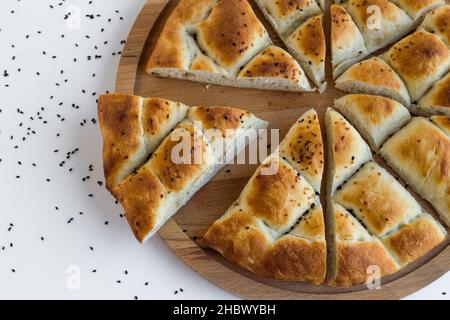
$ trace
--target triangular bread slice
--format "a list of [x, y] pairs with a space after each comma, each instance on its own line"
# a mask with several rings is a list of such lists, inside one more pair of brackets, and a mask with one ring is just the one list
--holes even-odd
[[417, 22], [419, 21], [431, 10], [446, 4], [446, 0], [390, 0], [394, 3], [407, 12], [412, 19]]
[[320, 192], [322, 178], [324, 168], [323, 141], [318, 116], [315, 110], [311, 109], [303, 114], [291, 128], [286, 136], [281, 143], [279, 147], [280, 156], [298, 170], [313, 188], [316, 192]]
[[382, 55], [383, 59], [396, 71], [403, 80], [408, 88], [412, 102], [416, 102], [430, 89], [434, 82], [440, 79], [450, 69], [450, 51], [446, 44], [436, 35], [421, 29], [398, 42]]
[[325, 67], [326, 45], [325, 35], [323, 27], [322, 16], [323, 10], [318, 2], [314, 1], [296, 0], [281, 0], [277, 1], [269, 0], [256, 0], [256, 2], [266, 18], [271, 24], [292, 55], [297, 59], [308, 76], [319, 89], [320, 93], [324, 91], [326, 87], [325, 78]]
[[[237, 1], [232, 0], [212, 1], [181, 0], [167, 20], [147, 64], [147, 72], [158, 76], [191, 80], [199, 82], [239, 87], [292, 91], [311, 91], [310, 85], [303, 71], [290, 55], [280, 48], [270, 50], [276, 53], [272, 55], [263, 54], [264, 63], [268, 63], [268, 68], [259, 68], [254, 76], [240, 73], [253, 58], [261, 60], [261, 57], [256, 57], [269, 47], [273, 46], [266, 29], [256, 16], [247, 0]], [[249, 66], [247, 70], [254, 68]]]
[[354, 61], [356, 59], [361, 59], [367, 55], [368, 51], [365, 45], [363, 37], [359, 29], [346, 9], [340, 5], [336, 4], [332, 4], [330, 9], [331, 11], [331, 45], [332, 55], [333, 77], [336, 78], [348, 67], [347, 65], [350, 61]]
[[450, 5], [446, 5], [433, 10], [426, 15], [421, 25], [421, 27], [432, 33], [437, 35], [450, 47]]
[[[236, 202], [229, 208], [227, 212], [212, 225], [203, 237], [207, 244], [230, 261], [259, 275], [283, 280], [300, 281], [309, 281], [316, 284], [324, 282], [326, 271], [326, 248], [324, 218], [318, 194], [298, 170], [282, 157], [278, 150], [266, 158], [250, 179]], [[294, 136], [303, 139], [303, 134], [298, 135], [306, 128], [293, 128], [281, 143], [285, 150], [298, 148], [297, 144], [288, 143], [294, 140]], [[316, 163], [323, 161], [323, 152], [315, 152], [312, 160]], [[300, 119], [318, 118], [314, 111], [310, 111]], [[289, 154], [298, 154], [298, 152], [289, 152]]]
[[418, 113], [423, 115], [444, 114], [450, 116], [450, 73], [447, 73], [443, 78], [438, 81], [434, 83], [433, 87], [420, 99], [414, 111]]
[[408, 110], [402, 105], [396, 101], [385, 97], [360, 94], [351, 94], [335, 100], [335, 106], [358, 130], [374, 150], [378, 152], [382, 144], [393, 134], [406, 124], [410, 120], [411, 116]]
[[377, 57], [373, 57], [353, 65], [337, 79], [335, 84], [336, 88], [349, 93], [363, 93], [382, 96], [396, 100], [405, 106], [409, 106], [411, 102], [408, 91], [403, 81], [393, 69], [383, 60]]
[[310, 1], [300, 0], [279, 0], [275, 1], [271, 0], [256, 0], [256, 2], [268, 21], [270, 22], [275, 30], [280, 36], [282, 38], [288, 37], [301, 23], [314, 16], [321, 14], [323, 10], [320, 6], [319, 3], [314, 0]]
[[430, 118], [432, 122], [440, 128], [443, 132], [449, 136], [450, 136], [450, 116], [434, 116]]
[[450, 226], [450, 170], [449, 166], [450, 152], [450, 137], [448, 136], [428, 119], [420, 117], [415, 117], [404, 127], [382, 145], [381, 154], [388, 163], [412, 188], [432, 205], [438, 212], [446, 223]]
[[[104, 164], [107, 187], [116, 197], [124, 207], [128, 221], [137, 239], [142, 243], [150, 237], [211, 178], [226, 162], [230, 155], [242, 151], [246, 144], [257, 137], [257, 130], [266, 127], [267, 123], [257, 118], [249, 112], [229, 107], [196, 107], [190, 108], [182, 104], [162, 99], [149, 98], [145, 99], [133, 96], [111, 94], [101, 96], [99, 100], [99, 118], [104, 140]], [[245, 139], [249, 130], [256, 130], [255, 134]]]
[[398, 40], [410, 31], [413, 27], [413, 22], [406, 12], [387, 0], [350, 0], [348, 1], [343, 1], [342, 5], [346, 8], [361, 31], [367, 48], [369, 52], [373, 52], [386, 46]]
[[343, 116], [331, 108], [328, 108], [325, 117], [327, 138], [328, 144], [327, 153], [330, 165], [327, 175], [327, 189], [329, 194], [334, 194], [335, 190], [340, 186], [358, 170], [363, 164], [373, 158], [369, 147], [356, 130]]
[[312, 79], [313, 83], [318, 87], [320, 92], [322, 92], [326, 89], [325, 74], [326, 43], [323, 25], [323, 15], [319, 15], [310, 18], [302, 24], [291, 34], [284, 40], [287, 47], [294, 57], [298, 60], [308, 76]]
[[399, 270], [399, 266], [391, 256], [378, 238], [369, 234], [359, 221], [340, 205], [334, 203], [332, 209], [334, 217], [334, 232], [333, 236], [335, 243], [329, 255], [330, 263], [329, 284], [333, 286], [344, 287], [349, 287], [362, 284], [366, 282], [371, 274], [370, 268], [375, 266], [379, 268], [380, 276], [386, 276], [394, 273]]

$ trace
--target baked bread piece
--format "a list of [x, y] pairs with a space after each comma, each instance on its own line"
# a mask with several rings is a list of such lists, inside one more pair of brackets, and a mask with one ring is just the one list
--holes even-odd
[[335, 224], [334, 233], [335, 243], [329, 255], [331, 262], [330, 279], [329, 284], [333, 286], [345, 287], [349, 287], [365, 283], [371, 275], [369, 267], [378, 266], [381, 276], [386, 276], [394, 273], [399, 270], [399, 266], [388, 252], [379, 239], [370, 235], [364, 227], [347, 210], [335, 203], [333, 204], [334, 226]]
[[257, 55], [244, 66], [238, 75], [237, 79], [246, 87], [256, 87], [271, 90], [278, 89], [276, 90], [296, 91], [300, 85], [300, 87], [309, 88], [309, 83], [304, 74], [302, 69], [296, 60], [291, 55], [281, 48], [274, 46], [269, 46]]
[[[413, 22], [407, 13], [388, 0], [349, 0], [341, 4], [346, 8], [361, 31], [367, 48], [369, 52], [373, 52], [386, 46], [396, 41], [409, 32], [413, 27]], [[380, 19], [375, 19], [378, 11], [370, 10], [370, 8], [379, 8]], [[377, 23], [379, 20], [379, 26]]]
[[[101, 96], [99, 100], [99, 118], [104, 140], [104, 164], [107, 187], [117, 198], [125, 210], [128, 221], [137, 239], [142, 243], [154, 234], [165, 221], [169, 218], [195, 194], [235, 153], [243, 150], [248, 140], [244, 138], [249, 130], [263, 128], [268, 124], [250, 113], [239, 109], [228, 107], [196, 107], [190, 108], [182, 104], [162, 99], [150, 98], [146, 99], [134, 96], [112, 94]], [[250, 140], [256, 137], [249, 135]]]
[[450, 136], [450, 116], [434, 116], [430, 118], [433, 122], [436, 125], [446, 134], [449, 136]]
[[450, 43], [450, 5], [446, 5], [433, 10], [426, 15], [421, 27], [432, 33], [438, 35], [449, 47]]
[[429, 215], [427, 214], [422, 214], [406, 225], [399, 228], [399, 230], [389, 234], [382, 239], [383, 243], [402, 268], [403, 267], [427, 254], [434, 248], [443, 242], [446, 238], [447, 234], [446, 230]]
[[281, 143], [279, 147], [280, 156], [289, 163], [302, 174], [302, 175], [314, 189], [316, 192], [320, 192], [322, 178], [323, 174], [324, 166], [323, 141], [318, 116], [315, 110], [311, 109], [305, 113], [300, 118], [291, 128], [286, 136]]
[[110, 191], [145, 162], [149, 156], [166, 136], [187, 114], [188, 107], [182, 104], [156, 98], [143, 98], [130, 95], [108, 94], [99, 96], [98, 109], [99, 119], [104, 141], [103, 153], [104, 171], [106, 179], [106, 186]]
[[363, 36], [350, 15], [344, 7], [336, 4], [332, 4], [330, 9], [331, 11], [331, 21], [332, 25], [331, 30], [331, 46], [332, 54], [333, 76], [335, 78], [341, 74], [348, 66], [346, 65], [357, 59], [362, 59], [368, 52], [364, 42]]
[[403, 81], [393, 69], [383, 60], [377, 57], [373, 57], [353, 65], [335, 81], [336, 88], [349, 93], [364, 93], [382, 96], [396, 100], [405, 106], [409, 106], [411, 102], [408, 91]]
[[392, 168], [419, 194], [433, 205], [446, 223], [450, 226], [450, 165], [449, 161], [450, 157], [450, 138], [431, 122], [427, 119], [421, 117], [417, 117], [412, 119], [406, 126], [385, 142], [381, 149], [381, 154], [387, 161]]
[[425, 115], [441, 114], [450, 115], [450, 73], [447, 73], [441, 80], [437, 81], [424, 97], [420, 99], [414, 111], [420, 114]]
[[416, 102], [427, 92], [429, 88], [447, 72], [450, 66], [450, 51], [444, 42], [438, 36], [421, 29], [399, 41], [382, 56], [388, 63], [400, 76], [404, 81], [409, 91], [412, 102]]
[[322, 93], [326, 87], [325, 78], [325, 67], [326, 45], [325, 35], [323, 27], [322, 14], [309, 19], [298, 27], [294, 32], [285, 39], [285, 43], [289, 50], [300, 63], [306, 73]]
[[[265, 49], [273, 45], [266, 30], [253, 11], [247, 0], [236, 1], [232, 0], [223, 0], [218, 2], [213, 0], [181, 0], [168, 19], [163, 29], [147, 64], [147, 72], [159, 76], [191, 80], [195, 81], [229, 86], [292, 91], [311, 91], [310, 87], [302, 69], [288, 57], [282, 56], [280, 61], [274, 60], [280, 57], [280, 53], [275, 54], [269, 62], [270, 67], [266, 69], [259, 68], [256, 77], [238, 76], [239, 72], [246, 67], [246, 64]], [[284, 66], [287, 60], [291, 60], [285, 68], [273, 68], [277, 63]], [[289, 74], [284, 73], [284, 69], [289, 70]], [[267, 56], [262, 59], [267, 60]]]
[[427, 13], [433, 9], [446, 4], [446, 0], [390, 0], [394, 3], [407, 12], [410, 17], [415, 21], [421, 20]]
[[288, 37], [298, 26], [300, 24], [313, 16], [321, 14], [323, 10], [315, 0], [279, 0], [275, 1], [271, 0], [256, 0], [256, 2], [267, 19], [272, 25], [275, 30], [280, 36], [282, 38]]
[[357, 217], [358, 220], [362, 222], [370, 234], [381, 237], [393, 231], [400, 226], [407, 223], [422, 212], [421, 206], [417, 202], [403, 186], [392, 176], [388, 172], [373, 161], [367, 163], [356, 173], [341, 187], [336, 192], [332, 200], [341, 205]]
[[[309, 281], [317, 285], [324, 281], [326, 270], [326, 246], [323, 213], [318, 194], [303, 176], [303, 172], [296, 168], [302, 168], [302, 163], [295, 167], [283, 158], [283, 154], [297, 155], [298, 144], [290, 142], [297, 140], [309, 139], [308, 128], [303, 123], [311, 120], [312, 131], [316, 131], [317, 114], [312, 110], [303, 115], [289, 132], [281, 144], [284, 150], [281, 154], [277, 151], [264, 160], [244, 188], [238, 199], [221, 218], [214, 223], [204, 235], [204, 239], [210, 247], [217, 251], [230, 261], [259, 275], [283, 280], [300, 281]], [[323, 159], [323, 152], [314, 152], [311, 156], [315, 163], [320, 163], [319, 158]], [[313, 180], [318, 180], [319, 187], [322, 179], [312, 174]], [[300, 142], [300, 147], [304, 148], [304, 144]]]
[[256, 0], [256, 2], [263, 13], [285, 44], [289, 51], [297, 60], [305, 71], [308, 76], [319, 89], [320, 93], [326, 89], [325, 77], [325, 66], [326, 44], [325, 36], [323, 28], [322, 15], [323, 10], [315, 0], [281, 0], [277, 1], [269, 0]]
[[327, 181], [328, 185], [327, 189], [329, 194], [334, 194], [334, 191], [356, 172], [361, 166], [372, 158], [371, 152], [368, 146], [356, 130], [341, 114], [330, 108], [328, 108], [325, 116], [326, 128], [328, 143], [327, 151], [329, 160], [331, 165], [327, 173], [328, 177]]
[[396, 101], [384, 97], [361, 94], [351, 94], [335, 100], [335, 106], [358, 130], [374, 150], [378, 152], [382, 143], [409, 121], [411, 117], [409, 111], [402, 105]]

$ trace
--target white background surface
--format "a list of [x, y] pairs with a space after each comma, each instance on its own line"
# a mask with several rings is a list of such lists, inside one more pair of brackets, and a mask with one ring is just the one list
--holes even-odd
[[[0, 0], [0, 242], [0, 298], [128, 299], [226, 299], [235, 297], [207, 282], [183, 264], [157, 236], [141, 246], [135, 241], [124, 218], [120, 217], [122, 209], [98, 182], [103, 180], [101, 161], [101, 138], [96, 119], [96, 99], [103, 91], [112, 91], [123, 42], [145, 0], [74, 0], [70, 1], [30, 0]], [[423, 299], [449, 299], [450, 293], [443, 295], [449, 289], [450, 273], [437, 282], [415, 294], [410, 298]], [[79, 7], [81, 19], [80, 29], [69, 29], [65, 17], [71, 4]], [[72, 278], [68, 272], [72, 266], [80, 271], [80, 289], [69, 289]], [[76, 152], [67, 160], [66, 153], [78, 148]]]

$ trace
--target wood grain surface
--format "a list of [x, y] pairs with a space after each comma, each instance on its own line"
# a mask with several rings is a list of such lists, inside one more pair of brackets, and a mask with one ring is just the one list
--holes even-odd
[[[160, 236], [187, 265], [213, 283], [231, 293], [247, 299], [398, 299], [410, 294], [431, 283], [450, 269], [450, 253], [449, 240], [423, 258], [393, 276], [383, 278], [381, 289], [369, 290], [363, 286], [347, 289], [332, 288], [326, 285], [316, 286], [300, 282], [286, 282], [258, 277], [229, 263], [218, 254], [206, 247], [202, 241], [202, 236], [212, 222], [219, 218], [239, 195], [242, 189], [256, 168], [256, 165], [229, 165], [219, 172], [216, 177], [198, 192], [159, 232]], [[327, 107], [333, 107], [333, 100], [345, 94], [335, 89], [331, 77], [330, 62], [326, 65], [328, 88], [324, 94], [312, 93], [293, 93], [234, 88], [203, 84], [180, 80], [158, 78], [145, 74], [145, 65], [166, 19], [177, 3], [177, 0], [150, 0], [145, 4], [128, 37], [117, 75], [116, 92], [134, 94], [147, 97], [160, 97], [182, 102], [189, 105], [221, 105], [241, 107], [270, 122], [270, 127], [279, 129], [282, 138], [297, 118], [310, 108], [314, 108], [318, 111], [323, 130], [323, 116]], [[283, 46], [254, 4], [252, 4], [261, 20], [265, 24], [276, 44]], [[435, 211], [412, 191], [408, 189], [430, 213], [437, 217]], [[379, 163], [393, 173], [380, 158], [374, 157]], [[325, 18], [325, 28], [329, 31], [329, 19]]]

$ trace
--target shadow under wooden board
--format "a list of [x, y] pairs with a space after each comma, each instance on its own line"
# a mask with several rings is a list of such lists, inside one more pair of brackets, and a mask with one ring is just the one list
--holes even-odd
[[[396, 274], [382, 279], [381, 290], [369, 290], [364, 286], [347, 289], [334, 288], [326, 285], [316, 286], [300, 282], [288, 282], [262, 278], [229, 263], [213, 250], [207, 248], [202, 241], [202, 236], [209, 226], [226, 211], [229, 206], [239, 195], [246, 182], [256, 169], [256, 165], [229, 165], [223, 169], [204, 187], [171, 219], [159, 231], [161, 237], [187, 265], [213, 283], [231, 293], [247, 299], [399, 299], [424, 287], [441, 276], [450, 269], [450, 248], [448, 240], [428, 255]], [[334, 89], [333, 80], [328, 76], [328, 89], [324, 94], [312, 93], [293, 93], [234, 88], [196, 83], [188, 81], [158, 78], [145, 74], [145, 65], [162, 28], [168, 16], [179, 0], [150, 0], [145, 4], [130, 33], [124, 49], [117, 76], [116, 91], [121, 93], [134, 94], [146, 97], [160, 97], [182, 102], [188, 105], [220, 105], [241, 107], [254, 113], [259, 117], [270, 122], [270, 128], [280, 129], [280, 137], [284, 136], [299, 116], [311, 108], [315, 108], [319, 114], [323, 130], [323, 116], [327, 107], [333, 106], [333, 100], [345, 94]], [[262, 19], [275, 43], [282, 45], [258, 10], [254, 9]], [[412, 192], [422, 205], [436, 217], [435, 211], [429, 205]], [[324, 18], [325, 28], [329, 29], [329, 19]], [[381, 159], [375, 157], [382, 166], [387, 166]], [[331, 75], [329, 63], [327, 63], [327, 74]]]

